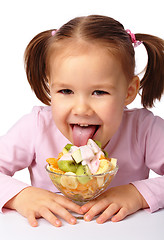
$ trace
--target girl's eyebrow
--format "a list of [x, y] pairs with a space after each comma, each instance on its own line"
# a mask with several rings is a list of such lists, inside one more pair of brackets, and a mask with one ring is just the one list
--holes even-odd
[[[115, 86], [112, 85], [107, 83], [102, 83], [104, 84], [97, 84], [93, 85], [94, 90], [95, 89], [106, 88], [111, 89], [115, 89]], [[69, 83], [68, 84], [62, 83], [54, 83], [54, 81], [51, 85], [51, 88], [70, 88]]]
[[68, 88], [69, 86], [69, 84], [61, 83], [56, 83], [52, 82], [54, 83], [50, 84], [51, 88]]
[[103, 83], [99, 84], [96, 84], [92, 86], [96, 89], [103, 88], [113, 89], [117, 88], [113, 85], [108, 83]]

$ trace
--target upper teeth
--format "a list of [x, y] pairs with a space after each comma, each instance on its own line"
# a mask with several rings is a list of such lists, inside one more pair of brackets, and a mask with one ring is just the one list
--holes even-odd
[[78, 124], [79, 126], [84, 127], [88, 127], [90, 125], [86, 124]]

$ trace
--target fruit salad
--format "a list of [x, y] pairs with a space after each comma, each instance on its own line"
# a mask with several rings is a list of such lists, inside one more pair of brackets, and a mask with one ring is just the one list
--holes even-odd
[[49, 158], [46, 160], [48, 164], [46, 168], [52, 181], [57, 188], [65, 195], [71, 199], [77, 202], [85, 202], [92, 199], [96, 197], [105, 190], [110, 183], [117, 171], [117, 160], [113, 158], [108, 158], [108, 153], [101, 149], [101, 144], [97, 141], [89, 139], [86, 145], [78, 147], [71, 144], [67, 144], [59, 154], [57, 158]]

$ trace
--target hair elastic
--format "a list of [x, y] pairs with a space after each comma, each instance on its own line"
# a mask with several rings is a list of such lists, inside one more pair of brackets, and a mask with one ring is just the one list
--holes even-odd
[[136, 40], [135, 34], [134, 34], [128, 29], [125, 31], [130, 35], [132, 43], [134, 44], [134, 47], [140, 46], [139, 45], [143, 42], [141, 41]]
[[52, 30], [51, 35], [54, 36], [56, 34], [57, 30]]

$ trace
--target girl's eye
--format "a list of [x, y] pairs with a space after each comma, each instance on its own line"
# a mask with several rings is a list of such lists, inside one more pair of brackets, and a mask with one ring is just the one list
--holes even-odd
[[63, 90], [59, 90], [58, 92], [63, 94], [68, 95], [73, 93], [73, 91], [69, 89], [61, 89]]
[[101, 90], [95, 90], [93, 93], [93, 95], [98, 95], [96, 96], [103, 95], [108, 95], [109, 93], [105, 91]]

